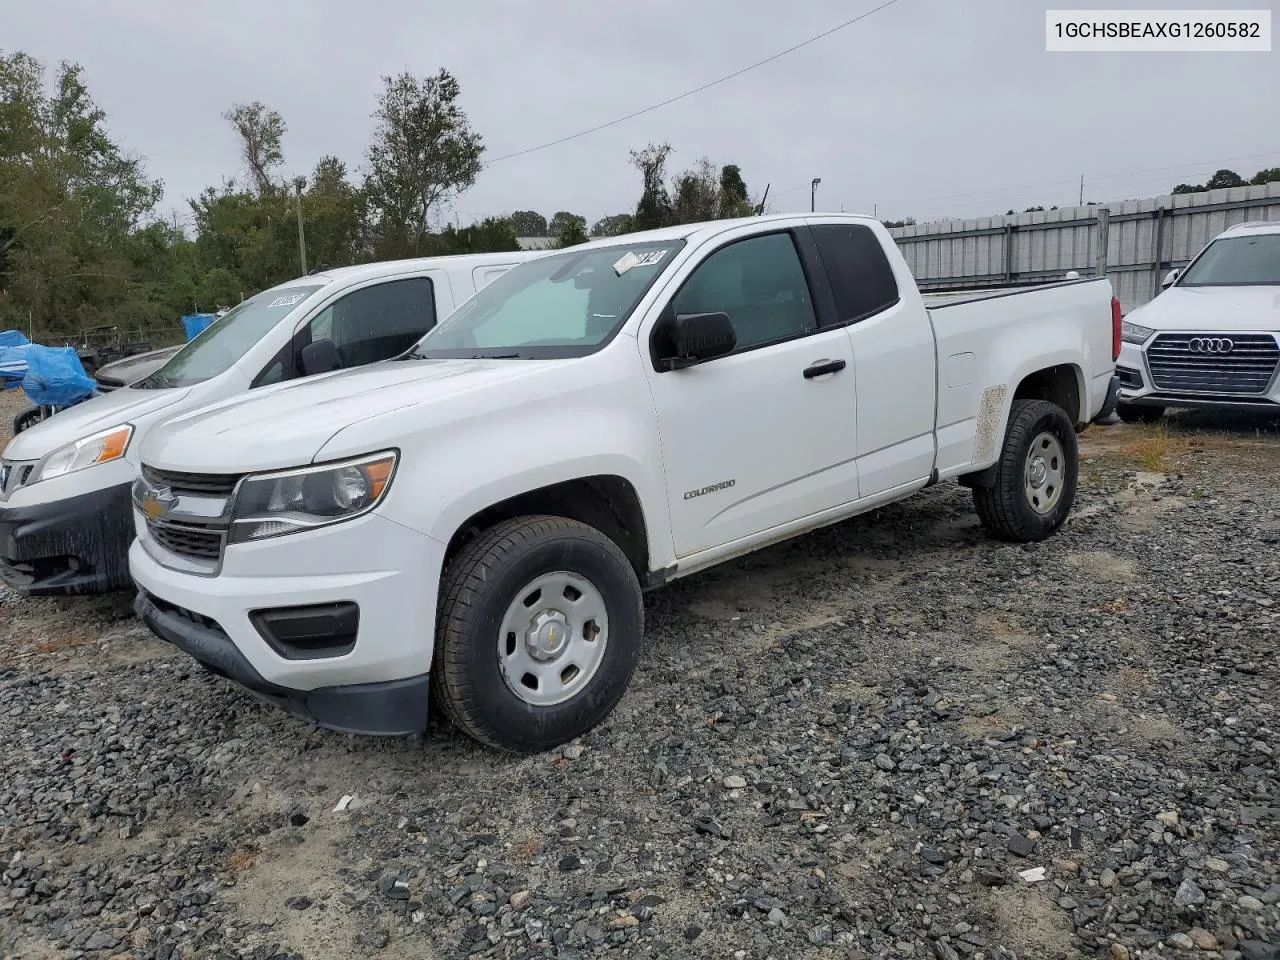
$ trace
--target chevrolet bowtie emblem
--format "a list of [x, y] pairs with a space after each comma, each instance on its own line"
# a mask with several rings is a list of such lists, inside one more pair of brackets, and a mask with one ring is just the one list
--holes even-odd
[[143, 495], [140, 505], [142, 511], [148, 520], [154, 521], [172, 510], [178, 502], [178, 498], [173, 496], [169, 488], [157, 488], [148, 491]]

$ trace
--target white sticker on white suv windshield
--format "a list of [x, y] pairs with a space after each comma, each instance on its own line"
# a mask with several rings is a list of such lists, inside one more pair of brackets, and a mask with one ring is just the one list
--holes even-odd
[[616, 274], [620, 276], [629, 271], [638, 267], [652, 265], [661, 261], [667, 253], [666, 248], [641, 252], [629, 251], [622, 257], [614, 263], [613, 268]]
[[301, 293], [297, 294], [282, 296], [278, 297], [269, 304], [268, 308], [275, 308], [285, 306], [292, 306], [304, 299], [305, 294]]

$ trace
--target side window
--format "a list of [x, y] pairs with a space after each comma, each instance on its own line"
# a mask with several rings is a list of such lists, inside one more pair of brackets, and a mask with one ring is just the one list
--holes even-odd
[[810, 227], [832, 287], [840, 323], [849, 323], [871, 316], [899, 302], [899, 292], [892, 268], [879, 239], [869, 227], [855, 224], [827, 224]]
[[432, 281], [419, 277], [386, 282], [355, 291], [332, 303], [311, 320], [302, 339], [303, 345], [326, 338], [334, 342], [345, 369], [391, 358], [409, 348], [436, 324]]
[[742, 240], [718, 250], [697, 268], [674, 298], [671, 305], [675, 314], [722, 312], [729, 316], [737, 333], [738, 351], [811, 333], [818, 327], [808, 285], [794, 242], [788, 233], [779, 233]]

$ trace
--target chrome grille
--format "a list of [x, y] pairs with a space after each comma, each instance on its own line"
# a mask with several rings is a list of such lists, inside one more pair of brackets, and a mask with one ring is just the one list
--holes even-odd
[[167, 487], [175, 496], [224, 497], [230, 496], [241, 476], [237, 474], [191, 473], [161, 470], [144, 464], [141, 473], [153, 487]]
[[192, 473], [163, 470], [144, 464], [132, 490], [135, 507], [144, 518], [148, 539], [156, 546], [184, 564], [174, 567], [205, 575], [215, 575], [220, 565], [230, 523], [230, 500], [241, 475]]
[[153, 540], [169, 552], [192, 559], [216, 562], [220, 557], [223, 541], [223, 533], [219, 530], [170, 522], [157, 522], [148, 520], [147, 525], [148, 531]]
[[[1262, 333], [1160, 333], [1147, 349], [1147, 357], [1154, 386], [1159, 390], [1188, 393], [1234, 394], [1259, 395], [1267, 392], [1280, 362], [1280, 346], [1273, 335]], [[1220, 345], [1224, 341], [1230, 341], [1230, 350], [1225, 352], [1200, 352], [1193, 349], [1193, 341], [1199, 343], [1209, 339]]]

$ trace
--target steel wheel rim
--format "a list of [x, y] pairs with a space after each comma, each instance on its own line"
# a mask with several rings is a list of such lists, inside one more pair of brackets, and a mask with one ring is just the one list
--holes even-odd
[[1043, 431], [1035, 437], [1028, 452], [1024, 467], [1024, 491], [1028, 504], [1032, 510], [1041, 515], [1049, 513], [1055, 508], [1061, 499], [1066, 477], [1066, 459], [1062, 444], [1057, 435], [1050, 431]]
[[581, 575], [560, 571], [541, 575], [516, 592], [503, 617], [497, 639], [498, 662], [507, 687], [522, 701], [536, 707], [550, 707], [570, 700], [586, 689], [602, 663], [608, 640], [608, 620], [605, 602], [597, 587]]

